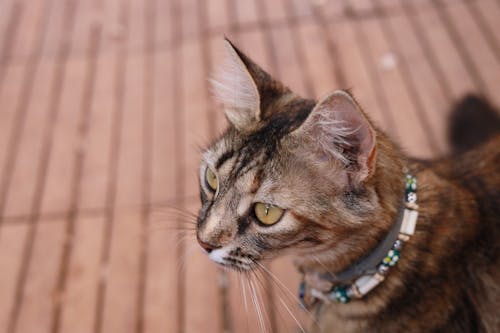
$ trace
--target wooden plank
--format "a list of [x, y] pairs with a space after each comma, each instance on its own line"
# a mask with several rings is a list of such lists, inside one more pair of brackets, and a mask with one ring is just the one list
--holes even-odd
[[104, 1], [95, 1], [92, 5], [91, 11], [93, 15], [91, 23], [97, 25], [101, 25], [103, 29], [103, 41], [104, 41], [100, 47], [102, 55], [108, 52], [112, 52], [116, 49], [118, 45], [122, 45], [123, 40], [127, 38], [129, 31], [123, 19], [124, 13], [127, 9], [123, 10], [122, 8], [125, 4], [129, 4], [131, 0], [124, 1], [114, 0], [108, 0]]
[[[385, 60], [389, 57], [397, 59], [397, 55], [388, 43], [383, 35], [379, 22], [374, 19], [368, 19], [360, 22], [360, 26], [361, 32], [368, 44], [365, 49], [365, 52], [370, 52], [372, 60], [371, 64], [376, 70], [380, 79], [380, 85], [377, 86], [387, 96], [389, 109], [393, 116], [397, 124], [399, 133], [405, 133], [405, 136], [399, 135], [396, 140], [411, 154], [421, 157], [429, 157], [436, 153], [434, 143], [430, 141], [425, 129], [418, 116], [415, 107], [411, 99], [400, 70], [397, 65], [393, 66], [388, 66], [384, 65]], [[400, 111], [404, 109], [404, 113]]]
[[[294, 8], [293, 12], [294, 14], [293, 16], [297, 18], [304, 18], [313, 16], [313, 11], [311, 7], [311, 2], [308, 0], [290, 0], [293, 4], [293, 8]], [[330, 2], [328, 3], [332, 3], [334, 2]]]
[[184, 0], [179, 2], [181, 11], [180, 15], [182, 16], [181, 22], [182, 40], [189, 40], [198, 37], [199, 33], [199, 28], [198, 7], [197, 0]]
[[[199, 186], [198, 171], [200, 158], [199, 149], [207, 144], [208, 140], [208, 127], [206, 121], [206, 94], [203, 74], [202, 67], [201, 49], [199, 43], [187, 42], [182, 45], [183, 68], [182, 79], [182, 110], [183, 122], [186, 134], [183, 148], [185, 153], [186, 164], [184, 166], [186, 178], [182, 180], [184, 187], [186, 197], [195, 196], [199, 195]], [[181, 112], [179, 109], [172, 112]]]
[[338, 88], [341, 88], [334, 75], [334, 64], [331, 56], [325, 46], [321, 37], [320, 29], [318, 25], [314, 23], [306, 23], [298, 25], [298, 33], [296, 38], [301, 40], [301, 47], [305, 55], [304, 64], [300, 65], [305, 67], [312, 85], [313, 95], [312, 97], [318, 98]]
[[440, 68], [447, 81], [454, 99], [457, 99], [465, 93], [469, 92], [478, 91], [467, 72], [459, 55], [457, 50], [443, 26], [442, 22], [435, 11], [428, 11], [416, 12], [409, 2], [402, 0], [401, 1], [405, 8], [408, 17], [413, 23], [413, 29], [416, 34], [421, 34], [421, 39], [427, 41], [429, 45], [429, 51], [436, 57], [437, 67]]
[[53, 143], [52, 152], [46, 177], [44, 194], [42, 199], [41, 214], [52, 212], [67, 212], [69, 209], [70, 201], [71, 181], [74, 176], [73, 163], [74, 152], [77, 148], [77, 138], [80, 107], [80, 103], [74, 104], [82, 100], [83, 88], [87, 68], [84, 60], [75, 59], [66, 65], [64, 81], [62, 88], [58, 119], [53, 132]]
[[109, 155], [111, 147], [111, 135], [113, 112], [114, 98], [114, 75], [116, 58], [113, 55], [101, 53], [98, 58], [93, 100], [92, 102], [90, 120], [91, 125], [89, 131], [88, 138], [81, 148], [86, 152], [86, 161], [84, 165], [83, 171], [82, 192], [80, 202], [80, 210], [103, 209], [106, 199], [108, 181]]
[[257, 6], [256, 2], [259, 0], [233, 0], [234, 4], [233, 5], [236, 9], [236, 18], [240, 25], [247, 25], [253, 23], [259, 22], [259, 15]]
[[[14, 112], [26, 112], [24, 120], [24, 126], [18, 135], [22, 133], [16, 152], [17, 154], [8, 158], [14, 158], [15, 167], [9, 180], [10, 184], [5, 207], [5, 215], [20, 215], [27, 214], [31, 208], [35, 193], [35, 187], [37, 183], [38, 171], [42, 155], [45, 127], [50, 125], [48, 120], [50, 112], [49, 107], [52, 90], [52, 81], [56, 72], [54, 63], [47, 62], [40, 64], [33, 80], [33, 89], [30, 97], [26, 95], [26, 90], [21, 91], [19, 105], [27, 107], [26, 111], [18, 109]], [[27, 104], [22, 105], [24, 99]]]
[[[53, 138], [54, 127], [57, 122], [60, 109], [60, 100], [62, 87], [64, 83], [66, 63], [69, 51], [72, 28], [72, 20], [75, 8], [69, 5], [64, 7], [64, 14], [65, 18], [64, 22], [56, 22], [61, 24], [58, 30], [63, 31], [61, 35], [55, 33], [51, 38], [59, 38], [61, 43], [58, 43], [54, 63], [47, 66], [48, 69], [54, 71], [54, 75], [46, 75], [53, 80], [46, 81], [47, 77], [41, 77], [40, 85], [44, 87], [48, 86], [48, 94], [47, 98], [48, 104], [34, 105], [35, 112], [28, 112], [26, 124], [29, 125], [34, 116], [37, 123], [31, 126], [40, 128], [42, 132], [39, 138], [41, 144], [40, 151], [35, 151], [35, 156], [39, 155], [39, 163], [20, 162], [21, 166], [33, 164], [33, 169], [28, 169], [28, 174], [35, 174], [34, 178], [35, 190], [31, 211], [32, 210], [31, 214], [38, 216], [40, 212], [40, 201], [45, 189], [45, 179], [52, 154]], [[26, 127], [23, 139], [32, 139], [29, 127]], [[12, 184], [14, 189], [20, 186], [14, 182]], [[34, 54], [37, 58], [42, 55], [38, 52]], [[17, 202], [18, 198], [14, 197], [13, 202]], [[33, 161], [33, 155], [28, 157]], [[15, 181], [16, 172], [14, 172], [14, 179]], [[18, 112], [24, 112], [24, 110], [18, 110]], [[7, 212], [10, 205], [7, 205]], [[31, 89], [31, 84], [27, 86]], [[27, 175], [23, 173], [21, 177]], [[42, 72], [41, 75], [47, 74]], [[21, 143], [21, 150], [23, 141]]]
[[[399, 1], [391, 0], [374, 0], [374, 4], [375, 3], [377, 7], [383, 8], [383, 11], [388, 14], [392, 14], [392, 13], [396, 14], [400, 14], [403, 10], [401, 3]], [[414, 2], [417, 2], [422, 0], [414, 0]]]
[[129, 50], [133, 52], [144, 52], [146, 47], [145, 42], [145, 30], [146, 8], [148, 1], [140, 0], [131, 0], [130, 2], [129, 9], [131, 13], [129, 25], [127, 33], [127, 42]]
[[152, 181], [152, 190], [151, 197], [153, 203], [161, 203], [172, 199], [176, 196], [175, 187], [170, 184], [175, 184], [175, 175], [174, 170], [175, 166], [173, 153], [176, 140], [174, 136], [174, 131], [173, 112], [176, 112], [173, 107], [173, 87], [175, 80], [172, 76], [172, 68], [173, 64], [171, 51], [162, 51], [155, 54], [153, 60], [156, 64], [155, 68], [154, 85], [153, 132], [153, 142]]
[[154, 13], [155, 33], [155, 45], [169, 45], [171, 44], [175, 34], [172, 23], [172, 20], [165, 18], [170, 18], [172, 14], [172, 5], [175, 1], [154, 1], [155, 5]]
[[316, 1], [318, 2], [312, 4], [312, 6], [315, 6], [317, 11], [319, 11], [323, 14], [325, 18], [333, 20], [338, 19], [339, 19], [344, 16], [344, 14], [345, 8], [344, 10], [345, 5], [343, 1]]
[[477, 22], [477, 24], [483, 24], [485, 31], [483, 29], [483, 33], [488, 39], [488, 43], [494, 51], [497, 61], [500, 57], [500, 36], [496, 33], [500, 28], [500, 22], [498, 18], [500, 17], [500, 4], [494, 2], [494, 0], [486, 0], [482, 1], [475, 1], [469, 4], [470, 7], [474, 7], [477, 13], [477, 17], [476, 21], [480, 20], [483, 22]]
[[27, 233], [29, 226], [26, 220], [10, 225], [3, 225], [0, 231], [0, 270], [3, 274], [0, 274], [0, 332], [8, 332], [8, 327], [10, 311], [15, 301], [15, 296], [16, 284], [18, 280], [18, 275], [23, 259], [23, 251]]
[[[59, 51], [61, 42], [65, 33], [67, 33], [67, 28], [63, 26], [63, 22], [68, 14], [67, 7], [72, 6], [75, 8], [75, 3], [71, 1], [63, 1], [59, 0], [58, 3], [50, 7], [50, 11], [47, 13], [48, 17], [44, 42], [42, 53], [42, 57], [46, 59], [50, 59], [54, 58]], [[72, 39], [68, 37], [64, 38], [64, 42], [70, 42]], [[52, 4], [48, 1], [44, 1], [46, 5]]]
[[295, 51], [290, 30], [286, 27], [276, 27], [270, 31], [272, 38], [276, 55], [279, 75], [278, 79], [295, 92], [302, 96], [307, 96], [307, 91], [301, 70], [300, 69], [303, 64], [299, 64]]
[[427, 120], [426, 125], [428, 132], [432, 132], [434, 141], [439, 149], [440, 156], [444, 153], [447, 142], [446, 134], [447, 122], [446, 112], [451, 102], [446, 94], [447, 90], [440, 86], [441, 83], [432, 70], [427, 59], [422, 51], [422, 47], [411, 30], [407, 20], [403, 17], [398, 15], [387, 18], [385, 24], [393, 38], [393, 45], [397, 47], [400, 58], [400, 67], [404, 73], [408, 84], [411, 84], [410, 88], [414, 90], [414, 99], [418, 98], [420, 104], [418, 110]]
[[[198, 169], [200, 157], [197, 148], [207, 142], [208, 132], [208, 127], [206, 123], [206, 96], [202, 65], [201, 49], [198, 43], [187, 42], [182, 45], [181, 52], [183, 62], [182, 81], [182, 109], [176, 111], [182, 113], [185, 138], [183, 150], [185, 158], [184, 172], [182, 181], [183, 191], [187, 196], [196, 195], [199, 191]], [[222, 325], [222, 318], [220, 302], [220, 295], [217, 284], [217, 274], [214, 265], [197, 249], [191, 253], [189, 247], [183, 247], [183, 252], [186, 257], [185, 278], [185, 290], [184, 328], [186, 332], [220, 332]], [[199, 204], [197, 202], [190, 207], [185, 207], [195, 213]], [[198, 280], [200, 276], [204, 276], [203, 281]], [[196, 248], [199, 245], [192, 243]]]
[[74, 29], [72, 43], [72, 55], [76, 57], [85, 54], [90, 46], [88, 42], [88, 37], [94, 27], [101, 24], [102, 18], [102, 11], [98, 11], [94, 1], [77, 1], [77, 14], [74, 19]]
[[371, 0], [348, 0], [346, 4], [346, 7], [350, 9], [354, 14], [358, 16], [362, 16], [367, 14], [373, 11], [373, 1]]
[[144, 80], [143, 76], [144, 72], [142, 66], [143, 60], [141, 55], [130, 55], [127, 59], [125, 70], [125, 77], [123, 97], [123, 107], [120, 145], [120, 149], [118, 163], [118, 177], [116, 198], [115, 205], [119, 207], [131, 206], [136, 207], [141, 204], [142, 173], [143, 139], [142, 133], [143, 125], [143, 109], [144, 88], [143, 84]]
[[[143, 220], [140, 209], [124, 210], [119, 208], [129, 206], [137, 208], [142, 201], [142, 154], [143, 144], [142, 140], [143, 118], [142, 112], [143, 94], [143, 59], [139, 56], [131, 56], [126, 57], [123, 80], [123, 89], [118, 98], [123, 98], [119, 105], [123, 108], [121, 112], [119, 129], [120, 137], [114, 148], [119, 150], [117, 153], [116, 188], [109, 190], [115, 191], [115, 197], [112, 203], [113, 214], [109, 217], [112, 229], [110, 236], [109, 260], [103, 263], [107, 272], [102, 318], [102, 332], [135, 332], [138, 318], [138, 296], [141, 237]], [[124, 295], [123, 290], [129, 291]]]
[[7, 26], [9, 22], [9, 18], [13, 11], [15, 6], [14, 5], [16, 1], [12, 0], [5, 0], [0, 3], [0, 38], [5, 38], [6, 34]]
[[206, 4], [207, 11], [208, 23], [207, 27], [209, 31], [222, 31], [226, 30], [229, 25], [227, 0], [213, 0], [211, 1], [207, 1]]
[[[106, 285], [102, 317], [102, 332], [135, 332], [137, 323], [137, 299], [139, 272], [139, 253], [141, 226], [142, 221], [140, 211], [115, 211], [113, 224], [112, 237], [108, 240], [110, 243], [109, 261], [100, 269], [103, 269], [103, 277], [106, 281]], [[120, 177], [119, 181], [124, 180], [125, 174], [124, 177]]]
[[287, 6], [286, 2], [287, 0], [276, 0], [274, 1], [261, 1], [262, 4], [265, 8], [266, 16], [268, 23], [273, 24], [287, 20], [288, 18], [286, 7]]
[[[0, 14], [0, 66], [7, 66], [10, 56], [12, 45], [16, 37], [19, 26], [19, 21], [22, 11], [22, 5], [18, 1], [10, 0], [6, 0], [1, 3]], [[0, 88], [3, 81], [5, 68], [0, 67]]]
[[462, 56], [470, 58], [471, 66], [471, 70], [477, 71], [478, 78], [485, 87], [478, 87], [493, 101], [497, 104], [500, 104], [500, 98], [497, 87], [500, 86], [500, 60], [495, 56], [477, 25], [473, 20], [470, 13], [465, 4], [460, 3], [452, 6], [447, 6], [445, 9], [450, 16], [452, 21], [451, 23], [457, 31], [460, 37], [460, 42], [463, 46], [467, 53]]
[[366, 59], [366, 54], [361, 49], [350, 23], [346, 22], [342, 22], [331, 26], [330, 32], [337, 45], [340, 67], [347, 69], [345, 72], [347, 86], [356, 98], [359, 103], [364, 110], [377, 125], [389, 133], [390, 127], [394, 131], [392, 115], [386, 112], [383, 112], [385, 104], [385, 95], [377, 94], [374, 88], [377, 80], [374, 76], [376, 73], [373, 68], [368, 65]]
[[26, 74], [25, 72], [29, 69], [25, 66], [18, 66], [12, 65], [4, 68], [4, 82], [9, 82], [0, 86], [0, 104], [2, 108], [0, 115], [0, 175], [3, 175], [7, 166], [6, 158], [12, 158], [8, 155], [9, 149], [9, 138], [13, 137], [15, 129], [14, 126], [16, 119], [19, 101], [21, 100], [17, 97], [22, 95], [23, 83], [23, 79]]
[[60, 262], [57, 258], [61, 256], [64, 240], [64, 220], [56, 220], [38, 225], [33, 246], [33, 252], [28, 270], [21, 300], [21, 305], [18, 316], [16, 332], [50, 332], [53, 306], [58, 297], [54, 293], [57, 282], [57, 274]]
[[163, 332], [178, 332], [181, 330], [176, 311], [178, 303], [177, 294], [174, 289], [177, 283], [179, 264], [176, 248], [178, 241], [179, 233], [175, 228], [176, 223], [175, 214], [166, 214], [164, 209], [153, 210], [151, 216], [150, 225], [150, 229], [144, 231], [149, 233], [149, 242], [147, 251], [148, 259], [148, 263], [146, 275], [144, 311], [144, 332], [148, 333]]
[[104, 272], [102, 270], [100, 266], [100, 257], [103, 233], [102, 232], [105, 221], [103, 216], [97, 216], [95, 217], [81, 217], [77, 218], [75, 232], [73, 239], [71, 239], [73, 249], [68, 268], [67, 285], [65, 292], [60, 297], [62, 313], [59, 332], [68, 332], [81, 333], [90, 332], [93, 330], [97, 289], [98, 282]]
[[45, 29], [48, 20], [47, 19], [48, 8], [50, 2], [43, 0], [37, 0], [35, 1], [31, 1], [29, 5], [23, 4], [23, 12], [19, 26], [17, 37], [11, 52], [11, 57], [17, 59], [24, 59], [34, 53], [33, 45], [37, 45], [39, 39], [41, 38], [40, 29]]

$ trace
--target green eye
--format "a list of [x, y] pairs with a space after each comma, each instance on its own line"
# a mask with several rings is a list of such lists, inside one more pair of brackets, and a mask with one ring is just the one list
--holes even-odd
[[254, 204], [254, 211], [256, 216], [260, 222], [266, 225], [272, 225], [278, 222], [282, 216], [284, 212], [284, 210], [278, 207], [269, 204], [259, 203]]
[[217, 178], [215, 174], [211, 169], [207, 167], [205, 174], [205, 177], [206, 183], [210, 189], [214, 192], [217, 190], [218, 186], [218, 182]]

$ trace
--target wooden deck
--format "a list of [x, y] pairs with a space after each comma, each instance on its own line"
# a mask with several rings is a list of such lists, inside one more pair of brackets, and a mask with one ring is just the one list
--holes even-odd
[[[262, 65], [302, 95], [318, 97], [336, 88], [351, 88], [367, 112], [410, 153], [423, 158], [446, 153], [445, 127], [448, 105], [467, 92], [480, 92], [500, 106], [500, 0], [209, 0], [1, 0], [0, 5], [0, 332], [258, 332], [259, 324], [247, 290], [247, 311], [238, 276], [219, 271], [196, 247], [192, 231], [179, 232], [173, 228], [184, 220], [172, 207], [195, 212], [198, 206], [197, 185], [198, 146], [203, 146], [225, 126], [223, 115], [210, 99], [206, 78], [222, 58], [222, 35], [226, 35]], [[269, 268], [285, 285], [274, 284], [262, 277], [261, 299], [267, 332], [294, 332], [299, 330], [289, 311], [305, 322], [307, 316], [295, 304], [298, 275], [286, 259], [272, 263]]]

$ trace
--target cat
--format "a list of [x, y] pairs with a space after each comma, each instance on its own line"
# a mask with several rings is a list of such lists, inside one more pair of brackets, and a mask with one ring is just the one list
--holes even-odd
[[[210, 259], [223, 266], [245, 272], [262, 267], [261, 260], [288, 254], [295, 255], [297, 268], [305, 275], [301, 287], [302, 301], [316, 316], [315, 332], [500, 332], [500, 140], [497, 114], [493, 117], [497, 122], [481, 144], [465, 152], [458, 150], [451, 157], [428, 161], [410, 158], [382, 131], [378, 129], [348, 91], [337, 90], [317, 101], [302, 98], [264, 71], [226, 38], [227, 59], [220, 73], [212, 82], [215, 96], [223, 106], [229, 127], [203, 154], [199, 172], [201, 205], [197, 221], [197, 240]], [[450, 137], [463, 138], [463, 126], [452, 129]], [[462, 104], [465, 115], [474, 103], [474, 96]]]

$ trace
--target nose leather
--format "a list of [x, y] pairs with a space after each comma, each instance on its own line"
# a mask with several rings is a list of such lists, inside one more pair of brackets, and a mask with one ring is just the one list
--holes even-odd
[[211, 253], [212, 251], [213, 250], [219, 248], [219, 247], [205, 242], [199, 239], [201, 238], [197, 237], [197, 240], [199, 244], [207, 253]]

